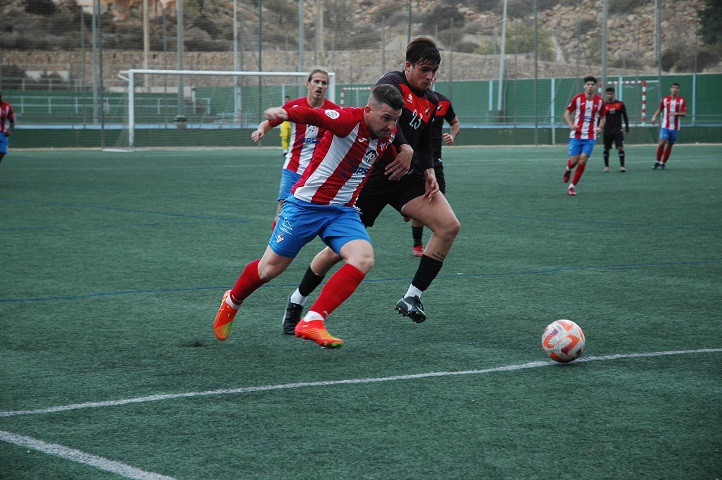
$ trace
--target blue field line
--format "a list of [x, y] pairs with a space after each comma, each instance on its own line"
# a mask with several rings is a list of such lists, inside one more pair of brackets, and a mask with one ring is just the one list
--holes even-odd
[[[606, 265], [551, 268], [545, 269], [514, 272], [492, 273], [463, 273], [440, 275], [436, 279], [475, 278], [489, 277], [520, 276], [542, 275], [556, 273], [594, 270], [605, 270], [647, 268], [698, 265], [717, 265], [722, 264], [722, 260], [710, 260], [706, 261], [692, 261]], [[230, 286], [209, 286], [207, 287], [188, 287], [161, 289], [131, 290], [73, 295], [10, 299], [0, 299], [0, 303], [13, 303], [84, 299], [122, 295], [212, 291], [220, 291], [227, 290]], [[386, 278], [364, 279], [365, 283], [409, 282], [411, 277], [384, 277]], [[298, 283], [275, 283], [262, 285], [262, 288], [289, 288], [296, 287]]]

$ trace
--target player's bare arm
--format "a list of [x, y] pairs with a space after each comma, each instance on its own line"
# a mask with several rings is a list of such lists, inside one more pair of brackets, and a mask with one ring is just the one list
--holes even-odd
[[454, 144], [455, 139], [458, 134], [460, 130], [460, 123], [457, 116], [450, 123], [450, 133], [444, 133], [443, 136], [444, 143], [449, 146]]
[[606, 116], [603, 116], [600, 121], [598, 126], [596, 129], [596, 133], [599, 134], [603, 129], [606, 122]]
[[413, 155], [413, 150], [410, 145], [405, 144], [400, 147], [400, 150], [394, 160], [387, 165], [385, 169], [385, 173], [391, 181], [392, 180], [397, 181], [407, 174], [410, 168]]
[[569, 111], [567, 110], [566, 109], [563, 115], [565, 121], [571, 130], [573, 131], [577, 130], [578, 126], [573, 124], [571, 120]]
[[264, 115], [268, 121], [284, 121], [288, 120], [288, 114], [286, 110], [282, 108], [278, 107], [274, 107], [267, 109], [264, 113]]
[[257, 142], [264, 137], [266, 133], [272, 129], [270, 124], [266, 119], [260, 123], [256, 130], [251, 134], [253, 142]]

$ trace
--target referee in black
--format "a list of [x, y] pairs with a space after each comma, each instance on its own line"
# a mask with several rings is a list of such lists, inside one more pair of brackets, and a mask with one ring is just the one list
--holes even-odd
[[[605, 165], [604, 171], [609, 172], [609, 154], [613, 141], [619, 154], [620, 166], [620, 172], [625, 172], [624, 136], [629, 133], [629, 123], [626, 108], [622, 101], [615, 99], [615, 92], [614, 88], [610, 87], [605, 90], [605, 102], [603, 111], [606, 116], [606, 122], [604, 126], [604, 146], [603, 157]], [[622, 118], [625, 124], [624, 133], [622, 130]]]

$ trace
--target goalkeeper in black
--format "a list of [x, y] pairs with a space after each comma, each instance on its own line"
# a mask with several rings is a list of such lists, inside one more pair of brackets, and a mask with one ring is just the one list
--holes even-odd
[[[615, 99], [615, 92], [614, 88], [608, 87], [605, 93], [605, 101], [601, 115], [606, 117], [606, 122], [604, 125], [604, 146], [603, 157], [605, 165], [604, 169], [605, 173], [609, 171], [609, 156], [612, 143], [614, 143], [618, 151], [620, 163], [620, 172], [624, 173], [626, 171], [625, 166], [624, 138], [629, 132], [629, 121], [625, 105], [622, 101]], [[622, 129], [622, 118], [625, 126], [624, 131]]]

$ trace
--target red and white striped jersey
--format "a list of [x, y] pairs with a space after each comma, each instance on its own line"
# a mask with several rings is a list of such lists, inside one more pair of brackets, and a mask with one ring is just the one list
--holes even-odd
[[372, 136], [367, 127], [363, 118], [364, 108], [344, 108], [337, 110], [326, 110], [297, 107], [288, 111], [289, 120], [298, 123], [313, 124], [327, 131], [315, 151], [312, 159], [301, 178], [290, 191], [297, 199], [316, 204], [353, 206], [363, 185], [377, 160], [392, 143], [396, 133], [396, 126], [388, 138], [380, 138]]
[[675, 98], [670, 95], [660, 101], [661, 121], [661, 127], [673, 130], [679, 130], [681, 126], [680, 116], [670, 116], [670, 113], [681, 113], [686, 112], [686, 102], [684, 98], [679, 95]]
[[[289, 149], [284, 163], [283, 168], [298, 174], [302, 175], [311, 159], [317, 145], [323, 136], [324, 131], [313, 125], [308, 125], [304, 123], [291, 122], [291, 133], [289, 141]], [[285, 104], [282, 108], [288, 111], [298, 106], [312, 108], [305, 97], [301, 97]], [[327, 99], [325, 99], [321, 109], [336, 109], [341, 108], [336, 104]], [[273, 128], [283, 122], [269, 122]]]
[[12, 106], [8, 103], [3, 100], [0, 104], [0, 133], [4, 133], [8, 127], [5, 125], [9, 121], [14, 121], [14, 112]]
[[602, 114], [603, 99], [598, 95], [594, 95], [590, 101], [584, 92], [575, 96], [568, 105], [567, 109], [570, 113], [574, 113], [573, 125], [579, 126], [576, 130], [570, 132], [570, 138], [587, 139], [596, 139], [596, 129], [598, 125], [600, 117]]

